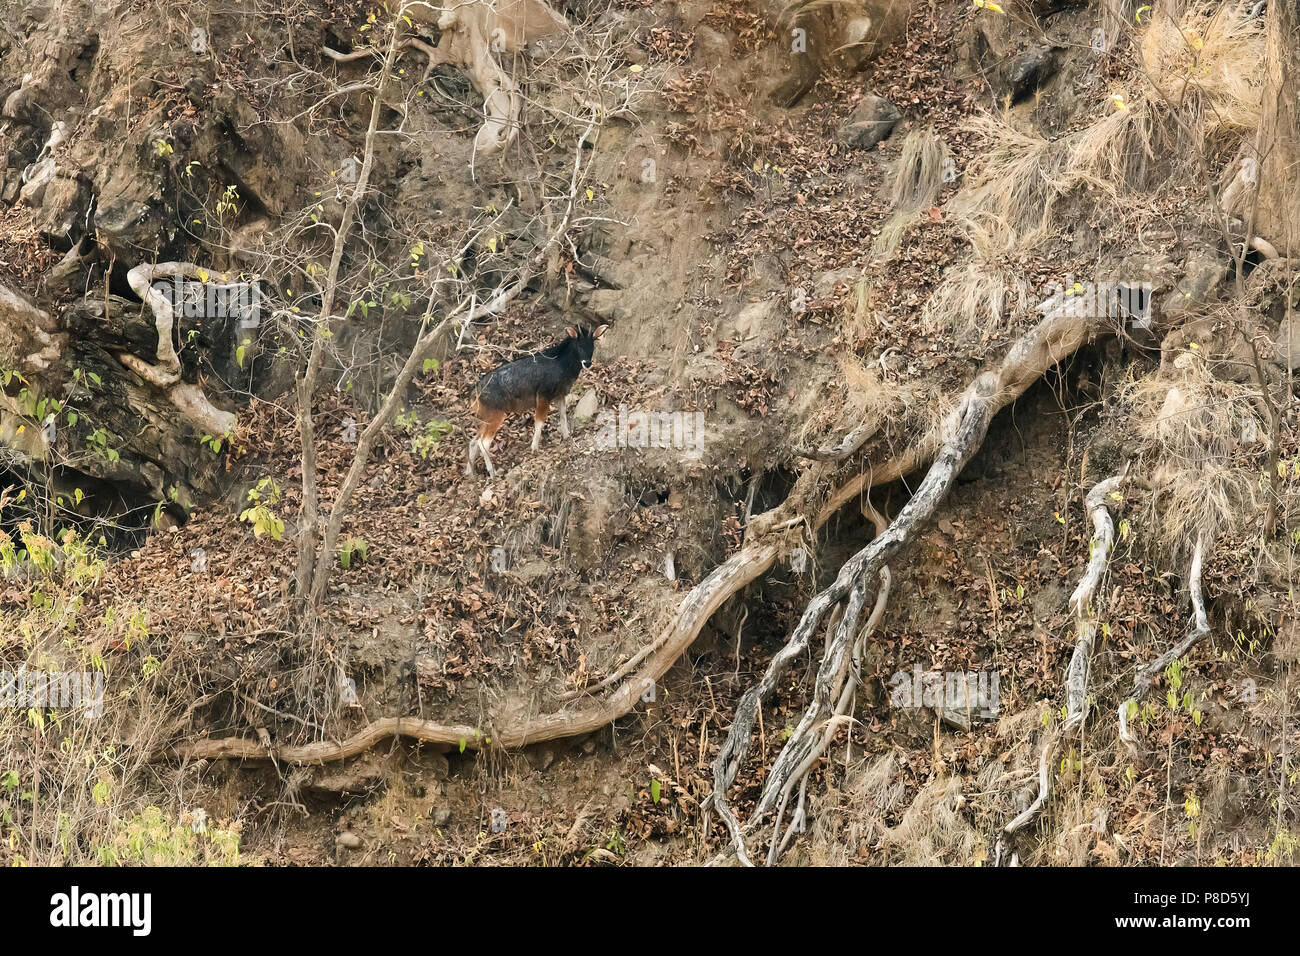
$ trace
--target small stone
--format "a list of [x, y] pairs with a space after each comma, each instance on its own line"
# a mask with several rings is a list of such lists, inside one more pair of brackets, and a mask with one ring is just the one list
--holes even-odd
[[847, 120], [838, 130], [836, 136], [843, 144], [860, 149], [870, 149], [889, 136], [901, 120], [901, 114], [895, 106], [884, 98], [874, 95], [867, 95], [855, 108]]
[[588, 389], [579, 400], [574, 410], [574, 418], [580, 422], [589, 420], [594, 417], [599, 406], [598, 396], [595, 389]]
[[355, 834], [349, 831], [344, 831], [337, 836], [336, 843], [339, 847], [347, 849], [356, 849], [362, 847], [362, 839]]

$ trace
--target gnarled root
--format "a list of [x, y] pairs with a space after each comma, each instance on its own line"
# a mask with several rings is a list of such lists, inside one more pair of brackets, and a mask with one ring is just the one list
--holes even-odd
[[157, 277], [188, 278], [204, 281], [201, 271], [197, 265], [181, 262], [143, 263], [130, 270], [127, 277], [128, 283], [154, 315], [158, 336], [156, 352], [157, 364], [153, 365], [134, 355], [123, 353], [118, 355], [119, 362], [150, 384], [165, 391], [173, 405], [188, 419], [209, 434], [220, 435], [233, 430], [236, 424], [236, 415], [213, 407], [200, 387], [181, 381], [181, 365], [173, 343], [175, 316], [173, 301], [152, 286]]
[[882, 423], [878, 420], [869, 420], [857, 426], [836, 443], [823, 445], [818, 447], [801, 447], [795, 449], [795, 454], [805, 458], [824, 461], [842, 461], [854, 453], [877, 433]]
[[485, 123], [475, 138], [475, 152], [491, 153], [504, 149], [513, 139], [518, 127], [521, 98], [516, 84], [500, 65], [493, 53], [517, 53], [530, 41], [567, 28], [567, 23], [544, 3], [534, 0], [518, 0], [509, 3], [478, 0], [453, 6], [445, 10], [436, 23], [442, 35], [437, 49], [438, 60], [464, 69], [484, 100]]
[[[945, 444], [914, 495], [887, 530], [843, 564], [835, 581], [811, 601], [785, 647], [774, 658], [759, 684], [742, 696], [729, 736], [715, 760], [712, 804], [732, 833], [731, 847], [743, 862], [748, 862], [741, 830], [727, 804], [726, 793], [748, 753], [753, 728], [761, 704], [772, 691], [789, 663], [804, 651], [823, 616], [839, 601], [849, 598], [844, 621], [830, 634], [818, 673], [814, 703], [775, 763], [771, 776], [778, 779], [782, 788], [811, 749], [811, 729], [829, 716], [830, 692], [853, 644], [857, 614], [866, 599], [867, 582], [884, 568], [886, 562], [918, 533], [947, 494], [959, 472], [978, 450], [995, 411], [998, 375], [986, 371], [976, 381], [960, 412], [960, 425]], [[766, 790], [751, 820], [751, 826], [762, 819], [779, 797], [780, 790]]]
[[[403, 39], [402, 47], [420, 49], [427, 56], [426, 80], [436, 65], [444, 64], [464, 70], [484, 101], [485, 122], [475, 137], [475, 152], [490, 153], [503, 149], [513, 140], [518, 127], [522, 98], [516, 83], [497, 61], [496, 54], [520, 52], [528, 42], [568, 29], [565, 19], [540, 0], [469, 0], [446, 8], [415, 9], [412, 3], [403, 8], [417, 21], [430, 22], [432, 10], [442, 10], [435, 23], [441, 35], [436, 47], [418, 38]], [[348, 62], [378, 55], [376, 50], [368, 48], [345, 54], [325, 47], [324, 54], [338, 62]]]
[[669, 625], [637, 673], [608, 695], [585, 707], [566, 709], [503, 726], [467, 727], [411, 718], [388, 717], [376, 720], [343, 741], [327, 741], [272, 749], [249, 737], [195, 740], [153, 754], [151, 760], [217, 758], [272, 759], [298, 764], [318, 764], [355, 756], [389, 736], [404, 736], [435, 744], [460, 745], [476, 750], [490, 741], [496, 747], [507, 749], [592, 732], [630, 713], [647, 690], [675, 663], [710, 617], [731, 594], [759, 576], [775, 561], [779, 550], [774, 542], [767, 541], [737, 553], [717, 568], [688, 595], [676, 619]]
[[[881, 569], [893, 554], [911, 539], [942, 501], [958, 473], [979, 448], [994, 414], [1022, 394], [1034, 381], [1093, 337], [1105, 322], [1104, 317], [1084, 315], [1068, 307], [1045, 305], [1041, 322], [1012, 346], [995, 371], [978, 375], [935, 435], [928, 435], [888, 463], [867, 468], [832, 493], [813, 524], [817, 528], [846, 503], [865, 494], [872, 485], [890, 482], [921, 467], [939, 437], [945, 442], [921, 485], [890, 527], [844, 565], [834, 583], [811, 601], [787, 644], [774, 658], [759, 684], [742, 697], [728, 738], [714, 764], [714, 792], [709, 800], [731, 832], [731, 844], [718, 859], [734, 851], [742, 861], [748, 863], [743, 834], [727, 804], [726, 794], [748, 752], [749, 741], [761, 702], [775, 689], [777, 680], [793, 658], [802, 652], [822, 617], [848, 594], [858, 580]], [[827, 667], [834, 669], [842, 661], [845, 648], [830, 638], [819, 672], [819, 684]], [[771, 807], [763, 803], [751, 822], [757, 822]]]
[[[779, 795], [772, 842], [768, 857], [768, 865], [776, 864], [795, 834], [804, 830], [806, 823], [806, 778], [828, 746], [840, 724], [852, 721], [857, 688], [861, 683], [861, 663], [867, 640], [875, 631], [886, 607], [891, 581], [888, 566], [880, 568], [880, 584], [873, 610], [867, 622], [852, 640], [851, 660], [847, 654], [825, 689], [820, 680], [812, 703], [775, 764], [767, 780], [752, 822], [757, 823], [775, 798]], [[859, 581], [852, 591], [843, 617], [833, 629], [837, 645], [850, 643], [841, 635], [853, 634], [865, 597], [868, 581]], [[796, 782], [800, 788], [799, 799], [789, 825], [783, 836], [780, 830], [786, 804]], [[823, 717], [827, 700], [836, 700], [830, 715]], [[800, 760], [788, 774], [785, 769], [795, 760]]]
[[1086, 494], [1085, 505], [1093, 525], [1091, 556], [1083, 576], [1069, 600], [1079, 635], [1067, 670], [1066, 685], [1066, 718], [1061, 732], [1051, 734], [1043, 744], [1039, 768], [1039, 791], [1033, 803], [1004, 827], [997, 844], [996, 860], [1001, 864], [1007, 853], [1005, 843], [1035, 818], [1047, 801], [1051, 788], [1050, 767], [1062, 739], [1083, 725], [1088, 709], [1087, 694], [1091, 661], [1097, 629], [1097, 618], [1094, 599], [1107, 568], [1114, 537], [1114, 524], [1105, 503], [1107, 498], [1118, 491], [1124, 479], [1123, 474], [1100, 481]]

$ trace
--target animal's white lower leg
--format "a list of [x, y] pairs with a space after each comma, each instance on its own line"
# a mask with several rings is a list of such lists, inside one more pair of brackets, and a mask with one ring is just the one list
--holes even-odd
[[482, 453], [484, 461], [486, 465], [489, 477], [495, 477], [495, 470], [492, 461], [488, 452], [488, 447], [491, 443], [490, 440], [486, 442], [480, 442], [480, 449]]
[[563, 437], [567, 439], [571, 437], [571, 432], [567, 417], [567, 404], [565, 399], [561, 398], [559, 405], [560, 411], [560, 424]]
[[477, 436], [470, 439], [467, 454], [467, 463], [464, 474], [471, 477], [474, 473], [474, 461], [479, 445], [479, 440]]
[[540, 437], [544, 423], [540, 421], [535, 422], [534, 433], [531, 447], [534, 452], [539, 448]]

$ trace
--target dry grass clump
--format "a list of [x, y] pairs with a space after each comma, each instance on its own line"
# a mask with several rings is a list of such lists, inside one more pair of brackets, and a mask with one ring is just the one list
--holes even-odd
[[887, 831], [886, 817], [905, 801], [906, 786], [900, 776], [896, 754], [891, 752], [877, 758], [865, 760], [849, 769], [841, 786], [828, 790], [824, 802], [827, 809], [812, 816], [808, 842], [812, 865], [843, 866], [860, 861], [860, 850], [874, 848]]
[[1069, 137], [1065, 144], [1064, 180], [1071, 188], [1084, 183], [1097, 187], [1114, 199], [1126, 192], [1149, 188], [1160, 176], [1155, 163], [1167, 163], [1179, 154], [1174, 151], [1175, 138], [1171, 133], [1170, 124], [1162, 120], [1146, 100], [1113, 111]]
[[[1120, 821], [1109, 816], [1108, 805], [1114, 780], [1107, 770], [1119, 761], [1117, 729], [1113, 720], [1113, 708], [1108, 704], [1097, 703], [1085, 735], [1067, 739], [1055, 755], [1051, 770], [1054, 788], [1035, 827], [1020, 834], [1021, 862], [1026, 865], [1048, 866], [1118, 865], [1118, 852], [1111, 833], [1120, 827]], [[999, 724], [999, 738], [1010, 737], [1016, 778], [1024, 783], [1023, 797], [1027, 800], [1037, 794], [1037, 778], [1043, 744], [1060, 724], [1059, 701], [1052, 701], [1044, 708], [1031, 708]], [[1095, 659], [1092, 692], [1100, 700], [1110, 701], [1108, 689], [1118, 680], [1099, 657]], [[1003, 824], [1025, 808], [1026, 802], [1004, 808]], [[1131, 678], [1125, 673], [1117, 678], [1124, 687]]]
[[1138, 66], [1146, 85], [1144, 93], [1069, 137], [1066, 180], [1071, 186], [1084, 181], [1118, 197], [1125, 189], [1148, 189], [1156, 180], [1177, 172], [1200, 173], [1193, 160], [1202, 155], [1210, 163], [1236, 150], [1238, 145], [1257, 130], [1261, 117], [1265, 36], [1261, 19], [1248, 19], [1252, 3], [1236, 3], [1223, 6], [1194, 2], [1175, 20], [1162, 8], [1150, 23], [1138, 31]]
[[1231, 153], [1258, 128], [1261, 115], [1265, 37], [1261, 19], [1248, 19], [1252, 3], [1235, 3], [1224, 6], [1194, 2], [1177, 21], [1160, 11], [1152, 22], [1138, 29], [1138, 67], [1148, 89], [1116, 91], [1104, 114], [1086, 127], [1053, 141], [1013, 125], [1010, 114], [978, 116], [967, 127], [984, 139], [985, 147], [967, 175], [967, 185], [953, 202], [953, 212], [971, 220], [984, 217], [995, 226], [998, 245], [1031, 246], [1050, 234], [1056, 201], [1078, 185], [1090, 185], [1117, 199], [1127, 192], [1147, 189], [1176, 173], [1200, 173], [1192, 161], [1200, 155], [1213, 162]]
[[985, 841], [961, 814], [967, 800], [963, 794], [964, 779], [960, 776], [937, 777], [922, 788], [904, 814], [899, 824], [885, 832], [881, 840], [881, 847], [889, 853], [891, 865], [915, 866], [970, 865], [974, 862], [976, 847]]
[[940, 283], [925, 305], [922, 316], [927, 332], [951, 334], [963, 340], [977, 339], [983, 345], [1008, 331], [1017, 317], [1027, 314], [1031, 305], [1031, 284], [1000, 255], [987, 256], [996, 249], [996, 236], [1007, 234], [1001, 221], [993, 221], [990, 229], [981, 224], [992, 222], [987, 217], [980, 221], [970, 220], [966, 224], [974, 255], [969, 259], [946, 270]]
[[1052, 209], [1065, 190], [1061, 177], [1062, 156], [1052, 142], [1031, 131], [1023, 131], [1012, 125], [1009, 114], [998, 117], [986, 114], [976, 117], [967, 124], [967, 129], [983, 138], [984, 144], [976, 161], [966, 174], [966, 185], [952, 202], [954, 214], [978, 225], [986, 244], [1006, 248], [1031, 245], [1047, 237], [1050, 232]]
[[1066, 182], [1071, 186], [1081, 182], [1093, 183], [1115, 197], [1125, 189], [1148, 189], [1156, 180], [1177, 172], [1198, 173], [1190, 161], [1201, 155], [1211, 161], [1232, 151], [1259, 127], [1264, 79], [1263, 62], [1265, 38], [1261, 19], [1248, 19], [1252, 3], [1217, 4], [1193, 3], [1175, 21], [1162, 7], [1151, 22], [1138, 30], [1138, 67], [1146, 86], [1130, 98], [1120, 91], [1112, 112], [1067, 138]]
[[1265, 30], [1263, 18], [1249, 19], [1253, 1], [1221, 4], [1199, 2], [1190, 4], [1177, 22], [1162, 9], [1142, 34], [1138, 49], [1142, 68], [1167, 109], [1177, 110], [1186, 125], [1199, 137], [1209, 153], [1255, 131], [1260, 124], [1264, 83]]
[[[1044, 842], [1024, 862], [1034, 865], [1082, 866], [1097, 862], [1113, 864], [1118, 863], [1117, 851], [1105, 836], [1118, 822], [1109, 818], [1106, 808], [1108, 798], [1105, 780], [1093, 769], [1100, 761], [1095, 747], [1090, 740], [1082, 780], [1074, 764], [1078, 757], [1077, 750], [1068, 748], [1064, 758], [1069, 771], [1057, 778], [1055, 792], [1050, 803]], [[1104, 755], [1101, 761], [1108, 762]]]
[[904, 445], [911, 436], [937, 428], [951, 402], [932, 394], [930, 383], [919, 377], [897, 382], [888, 381], [879, 361], [867, 364], [850, 351], [836, 354], [839, 384], [835, 398], [824, 404], [819, 413], [806, 419], [796, 439], [797, 446], [827, 449], [854, 434], [864, 442], [879, 434], [889, 443]]
[[851, 423], [859, 423], [869, 419], [884, 423], [904, 420], [916, 409], [925, 407], [927, 396], [922, 383], [914, 380], [904, 383], [889, 383], [884, 381], [878, 365], [864, 365], [853, 356], [843, 356], [839, 362], [847, 389], [845, 420]]
[[894, 167], [886, 192], [890, 199], [891, 215], [881, 227], [881, 231], [873, 246], [873, 255], [887, 259], [898, 247], [906, 230], [918, 211], [932, 206], [942, 188], [945, 160], [951, 160], [951, 152], [941, 138], [931, 129], [918, 129], [910, 132], [904, 140], [901, 156]]
[[1208, 542], [1226, 530], [1237, 530], [1247, 518], [1260, 514], [1264, 503], [1257, 458], [1266, 448], [1268, 427], [1253, 387], [1217, 378], [1207, 368], [1205, 358], [1191, 351], [1177, 357], [1166, 369], [1132, 383], [1124, 390], [1142, 456], [1148, 461], [1153, 475], [1152, 521], [1157, 541], [1177, 551], [1187, 547], [1202, 533]]

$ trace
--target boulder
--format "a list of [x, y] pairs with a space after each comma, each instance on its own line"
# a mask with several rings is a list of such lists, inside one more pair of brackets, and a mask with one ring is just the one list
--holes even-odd
[[888, 137], [900, 122], [902, 114], [892, 103], [880, 96], [868, 94], [854, 109], [846, 121], [838, 130], [836, 136], [841, 143], [857, 149], [870, 149]]

